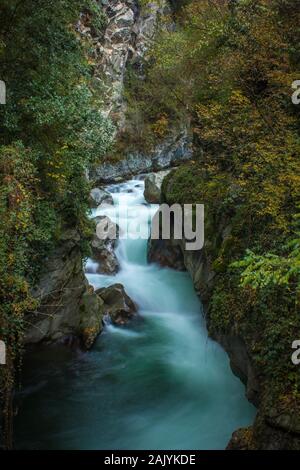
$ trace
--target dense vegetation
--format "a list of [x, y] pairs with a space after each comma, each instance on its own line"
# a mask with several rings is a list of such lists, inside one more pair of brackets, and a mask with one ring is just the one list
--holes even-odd
[[[164, 193], [168, 203], [204, 203], [206, 208], [206, 254], [216, 274], [213, 291], [209, 293], [209, 328], [211, 333], [232, 333], [244, 338], [259, 375], [262, 386], [260, 402], [276, 416], [287, 414], [286, 427], [299, 430], [300, 414], [300, 370], [291, 362], [292, 342], [300, 337], [299, 305], [300, 287], [300, 139], [299, 128], [300, 106], [292, 105], [292, 82], [300, 77], [300, 2], [292, 0], [250, 0], [232, 1], [202, 0], [192, 2], [178, 13], [176, 31], [164, 31], [151, 51], [145, 82], [131, 81], [137, 99], [135, 107], [142, 114], [150, 132], [158, 139], [170, 132], [171, 123], [191, 120], [193, 129], [195, 153], [194, 161], [170, 174], [164, 182]], [[246, 446], [255, 446], [250, 430], [244, 434]]]
[[65, 226], [76, 226], [82, 235], [82, 252], [86, 255], [88, 232], [87, 214], [89, 189], [85, 174], [88, 165], [106, 152], [110, 144], [112, 125], [102, 117], [97, 101], [100, 97], [98, 89], [96, 94], [93, 85], [93, 75], [88, 53], [90, 44], [75, 31], [81, 12], [88, 14], [91, 19], [91, 26], [98, 31], [102, 29], [104, 19], [100, 9], [93, 0], [2, 0], [0, 8], [0, 46], [1, 80], [5, 81], [7, 89], [7, 104], [0, 107], [0, 215], [0, 337], [7, 344], [7, 367], [1, 367], [0, 385], [4, 416], [3, 423], [6, 446], [11, 446], [11, 409], [12, 391], [15, 379], [15, 366], [20, 355], [22, 336], [26, 322], [24, 314], [37, 308], [37, 301], [30, 296], [30, 288], [38, 274], [39, 268], [44, 256], [53, 248]]
[[[208, 293], [210, 333], [233, 333], [244, 338], [262, 385], [260, 400], [264, 408], [288, 416], [284, 424], [292, 429], [300, 426], [300, 372], [291, 362], [292, 342], [300, 337], [299, 319], [300, 267], [300, 194], [299, 156], [300, 150], [299, 120], [300, 106], [291, 104], [292, 82], [300, 78], [300, 0], [171, 0], [177, 27], [163, 28], [141, 71], [131, 70], [127, 77], [128, 123], [123, 143], [126, 147], [151, 146], [178, 127], [191, 123], [194, 139], [195, 159], [166, 177], [163, 194], [169, 203], [204, 203], [206, 208], [206, 254], [216, 274], [213, 291]], [[11, 447], [12, 395], [27, 313], [37, 309], [37, 301], [30, 294], [44, 256], [55, 246], [66, 226], [75, 226], [81, 233], [83, 257], [87, 252], [90, 233], [87, 218], [89, 189], [85, 176], [86, 169], [108, 151], [113, 127], [99, 112], [101, 92], [93, 80], [93, 66], [89, 60], [90, 43], [75, 31], [80, 12], [88, 12], [94, 30], [101, 31], [105, 20], [94, 0], [2, 0], [0, 7], [0, 78], [7, 84], [7, 104], [0, 107], [0, 279], [0, 337], [7, 345], [7, 366], [0, 369], [0, 399], [4, 409], [2, 427], [6, 447]], [[242, 435], [245, 447], [255, 447], [255, 437], [250, 429]]]

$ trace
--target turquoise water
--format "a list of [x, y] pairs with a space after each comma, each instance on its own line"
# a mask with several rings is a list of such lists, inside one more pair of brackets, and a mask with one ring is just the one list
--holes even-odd
[[[231, 372], [227, 355], [219, 346], [208, 338], [199, 302], [188, 274], [161, 268], [154, 264], [148, 265], [146, 260], [147, 240], [121, 240], [117, 252], [122, 269], [115, 277], [95, 274], [95, 265], [89, 260], [87, 266], [89, 282], [96, 287], [107, 286], [119, 282], [123, 283], [127, 292], [138, 305], [139, 317], [128, 327], [121, 329], [108, 324], [90, 353], [75, 353], [61, 346], [52, 346], [27, 355], [24, 370], [23, 390], [19, 397], [20, 409], [16, 422], [16, 443], [18, 448], [37, 449], [219, 449], [225, 448], [234, 429], [252, 424], [256, 409], [246, 400], [244, 386]], [[134, 180], [112, 188], [115, 206], [95, 213], [105, 213], [118, 222], [124, 231], [129, 218], [132, 223], [128, 231], [138, 222], [143, 229], [149, 225], [149, 216], [155, 212], [156, 206], [146, 207], [143, 195], [143, 181]], [[117, 211], [121, 206], [124, 210], [120, 218], [116, 219]], [[130, 207], [134, 210], [128, 214], [125, 209]]]

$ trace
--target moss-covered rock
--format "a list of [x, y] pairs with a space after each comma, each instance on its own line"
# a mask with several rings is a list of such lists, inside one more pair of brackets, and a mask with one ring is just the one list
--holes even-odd
[[123, 284], [115, 284], [107, 288], [99, 288], [96, 292], [104, 304], [103, 307], [105, 314], [109, 315], [113, 323], [117, 325], [124, 325], [130, 321], [135, 315], [137, 311], [137, 308], [135, 304], [125, 291]]
[[75, 229], [69, 229], [64, 232], [58, 245], [51, 253], [45, 261], [39, 281], [33, 289], [32, 294], [38, 301], [39, 307], [36, 311], [26, 316], [28, 326], [25, 332], [24, 344], [39, 343], [43, 341], [51, 342], [63, 340], [67, 338], [78, 338], [83, 340], [83, 346], [89, 348], [102, 329], [102, 303], [88, 283], [83, 270], [82, 253], [80, 247], [81, 236]]
[[85, 349], [90, 349], [94, 343], [97, 337], [101, 332], [103, 328], [104, 304], [103, 300], [97, 296], [92, 287], [82, 296], [80, 307], [80, 316], [79, 333], [83, 343]]
[[167, 175], [169, 172], [169, 170], [165, 170], [167, 171], [163, 171], [155, 173], [151, 173], [146, 176], [145, 181], [145, 185], [144, 196], [147, 202], [149, 203], [156, 204], [160, 203], [161, 193], [161, 188], [163, 180]]

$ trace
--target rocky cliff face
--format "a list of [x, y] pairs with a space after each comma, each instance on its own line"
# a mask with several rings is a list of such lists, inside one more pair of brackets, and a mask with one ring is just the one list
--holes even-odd
[[[95, 80], [99, 82], [101, 88], [104, 92], [103, 101], [103, 113], [112, 119], [116, 126], [115, 141], [126, 131], [126, 100], [124, 99], [125, 79], [128, 67], [133, 67], [138, 74], [143, 78], [143, 62], [157, 32], [161, 28], [172, 28], [172, 24], [163, 22], [164, 18], [171, 13], [170, 3], [166, 0], [144, 3], [142, 8], [138, 0], [103, 0], [98, 3], [103, 9], [107, 19], [107, 24], [103, 35], [99, 36], [89, 25], [89, 20], [84, 14], [76, 27], [83, 37], [88, 36], [93, 45], [93, 59], [95, 63]], [[121, 178], [124, 179], [136, 174], [164, 169], [177, 164], [181, 161], [190, 159], [192, 154], [191, 145], [193, 143], [186, 127], [175, 132], [154, 147], [150, 152], [142, 154], [138, 151], [124, 152], [121, 159], [117, 162], [102, 163], [89, 171], [89, 177], [95, 184], [112, 182]]]
[[[148, 247], [148, 261], [180, 270], [186, 269], [190, 274], [196, 290], [203, 304], [209, 333], [211, 337], [221, 344], [228, 354], [232, 370], [243, 382], [246, 387], [246, 397], [259, 409], [254, 425], [249, 428], [237, 430], [233, 435], [227, 449], [265, 449], [269, 450], [288, 449], [300, 449], [300, 433], [299, 418], [296, 414], [280, 412], [277, 407], [269, 404], [267, 395], [262, 393], [263, 377], [255, 364], [250, 346], [254, 338], [246, 331], [236, 334], [234, 325], [225, 332], [218, 329], [211, 320], [209, 313], [209, 305], [216, 281], [217, 274], [214, 270], [212, 261], [207, 255], [205, 246], [201, 251], [186, 251], [185, 246], [185, 240], [175, 240], [171, 238], [171, 240], [149, 240]], [[230, 232], [230, 227], [216, 227], [219, 236], [224, 240]], [[167, 196], [163, 191], [163, 199], [167, 203]], [[264, 382], [264, 391], [267, 386]]]
[[117, 182], [135, 175], [163, 170], [179, 164], [192, 158], [192, 141], [187, 131], [184, 131], [175, 137], [167, 139], [156, 147], [150, 154], [141, 154], [138, 152], [125, 155], [123, 159], [115, 163], [105, 163], [95, 168], [91, 169], [90, 174], [90, 178], [96, 186], [98, 184]]
[[[51, 255], [45, 261], [44, 267], [33, 295], [38, 298], [41, 304], [39, 312], [27, 316], [28, 326], [25, 339], [25, 344], [76, 338], [80, 338], [85, 345], [92, 345], [92, 340], [102, 329], [103, 305], [87, 282], [83, 269], [79, 235], [74, 229], [66, 232]], [[103, 8], [107, 20], [105, 31], [97, 31], [91, 26], [90, 15], [83, 12], [76, 27], [79, 34], [84, 38], [88, 37], [93, 44], [92, 51], [95, 67], [94, 76], [104, 90], [103, 112], [115, 121], [117, 132], [125, 126], [124, 78], [129, 64], [137, 69], [142, 75], [142, 61], [154, 37], [163, 17], [171, 12], [167, 0], [147, 4], [141, 9], [139, 0], [98, 0], [99, 7]], [[191, 140], [188, 131], [184, 130], [160, 143], [149, 155], [142, 155], [138, 152], [125, 155], [124, 159], [114, 164], [104, 163], [90, 171], [90, 178], [97, 184], [117, 181], [141, 173], [165, 169], [192, 157]]]
[[144, 196], [145, 199], [148, 203], [153, 204], [159, 204], [161, 199], [161, 189], [162, 183], [164, 179], [169, 173], [172, 170], [166, 170], [155, 173], [151, 173], [146, 176], [144, 183], [145, 183]]
[[160, 2], [148, 2], [142, 9], [139, 0], [99, 0], [99, 5], [103, 10], [107, 19], [107, 23], [103, 36], [96, 33], [89, 25], [89, 19], [84, 13], [76, 28], [84, 36], [89, 36], [93, 44], [93, 56], [95, 63], [95, 76], [104, 90], [104, 113], [112, 118], [118, 130], [125, 126], [125, 115], [126, 105], [123, 98], [125, 73], [129, 64], [139, 69], [142, 61], [156, 33], [162, 17], [171, 12], [168, 0], [160, 0]]
[[[28, 325], [25, 336], [25, 344], [36, 344], [42, 342], [54, 342], [61, 341], [68, 345], [75, 345], [85, 349], [90, 349], [101, 332], [106, 318], [110, 317], [111, 321], [117, 324], [126, 324], [136, 313], [136, 308], [133, 302], [126, 293], [122, 285], [116, 285], [96, 291], [89, 285], [84, 273], [80, 243], [80, 235], [74, 228], [65, 231], [57, 246], [44, 262], [44, 267], [41, 273], [40, 278], [32, 293], [35, 298], [39, 300], [39, 310], [25, 317]], [[103, 247], [103, 252], [108, 248]]]
[[44, 262], [44, 266], [38, 283], [33, 290], [34, 297], [38, 299], [40, 304], [38, 311], [27, 316], [26, 320], [28, 325], [25, 337], [25, 344], [36, 343], [43, 341], [60, 341], [72, 342], [79, 339], [84, 347], [90, 347], [94, 339], [102, 331], [102, 320], [104, 313], [103, 304], [87, 281], [83, 269], [82, 255], [80, 247], [80, 235], [75, 229], [68, 229], [62, 236], [57, 246]]

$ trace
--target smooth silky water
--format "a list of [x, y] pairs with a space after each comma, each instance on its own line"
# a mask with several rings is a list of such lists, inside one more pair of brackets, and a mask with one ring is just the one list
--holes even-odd
[[[147, 264], [147, 240], [119, 240], [117, 255], [122, 269], [114, 276], [96, 274], [96, 265], [91, 260], [87, 262], [88, 279], [95, 288], [121, 283], [139, 308], [139, 318], [127, 327], [117, 327], [108, 324], [90, 353], [73, 352], [63, 346], [44, 347], [27, 354], [24, 366], [23, 390], [19, 395], [20, 407], [16, 422], [16, 448], [27, 449], [172, 449], [224, 449], [235, 429], [252, 424], [256, 409], [246, 400], [244, 387], [231, 371], [227, 355], [220, 346], [208, 338], [201, 310], [201, 305], [188, 274]], [[149, 224], [149, 210], [143, 197], [143, 180], [134, 180], [110, 187], [116, 206], [94, 211], [93, 216], [104, 213], [124, 228], [126, 213], [116, 220], [116, 209], [134, 206], [134, 211], [129, 214], [132, 223], [139, 222], [142, 228]], [[157, 207], [153, 206], [149, 209], [153, 215]]]

